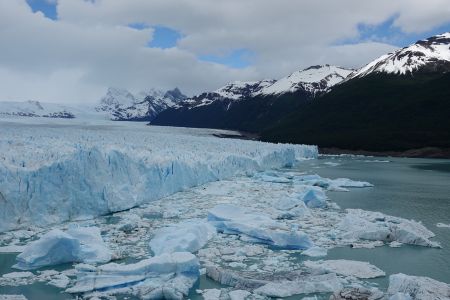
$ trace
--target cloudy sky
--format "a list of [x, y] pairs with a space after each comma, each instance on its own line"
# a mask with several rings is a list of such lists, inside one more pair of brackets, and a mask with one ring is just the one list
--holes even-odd
[[253, 80], [283, 77], [294, 71], [311, 65], [327, 63], [356, 68], [385, 53], [432, 35], [450, 30], [450, 0], [379, 0], [375, 1], [353, 0], [121, 0], [0, 0], [0, 100], [35, 100], [66, 103], [92, 103], [98, 100], [109, 86], [126, 88], [134, 92], [152, 87], [166, 89], [178, 87], [188, 95], [217, 88], [231, 80]]

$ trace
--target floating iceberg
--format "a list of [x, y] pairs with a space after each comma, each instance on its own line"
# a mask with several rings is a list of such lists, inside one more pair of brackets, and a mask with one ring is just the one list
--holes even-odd
[[32, 242], [26, 247], [22, 253], [17, 256], [17, 263], [12, 267], [21, 270], [28, 270], [35, 269], [46, 266], [72, 262], [101, 263], [108, 262], [111, 258], [111, 252], [104, 243], [100, 234], [100, 230], [96, 227], [71, 227], [65, 232], [58, 229], [51, 230], [38, 240]]
[[366, 279], [371, 278], [382, 277], [386, 275], [383, 271], [367, 262], [356, 261], [348, 260], [344, 260], [331, 260], [309, 261], [305, 261], [304, 265], [315, 273], [334, 273], [346, 276], [351, 276]]
[[413, 220], [409, 220], [397, 217], [390, 216], [377, 212], [366, 211], [359, 209], [347, 209], [347, 214], [342, 221], [338, 224], [338, 228], [342, 231], [341, 235], [343, 239], [352, 240], [358, 240], [358, 239], [390, 242], [394, 241], [405, 244], [417, 245], [431, 247], [440, 247], [439, 243], [428, 240], [435, 235], [420, 223]]
[[332, 191], [349, 191], [345, 188], [356, 188], [373, 187], [373, 184], [367, 182], [361, 181], [354, 181], [350, 179], [346, 178], [342, 178], [332, 179], [324, 178], [316, 174], [312, 175], [306, 175], [296, 176], [293, 180], [302, 184], [317, 186]]
[[76, 285], [66, 290], [68, 293], [87, 293], [96, 291], [112, 295], [116, 293], [129, 293], [144, 299], [181, 299], [188, 295], [189, 291], [198, 278], [199, 274], [199, 263], [197, 258], [192, 254], [188, 252], [177, 252], [169, 254], [164, 254], [143, 260], [137, 263], [127, 265], [112, 263], [96, 267], [88, 265], [80, 265], [76, 267], [78, 271]]
[[302, 199], [307, 206], [311, 208], [317, 208], [326, 207], [326, 200], [328, 199], [326, 195], [322, 189], [317, 187], [310, 187], [302, 197]]
[[401, 273], [392, 275], [389, 278], [389, 285], [387, 293], [391, 298], [389, 299], [402, 300], [412, 299], [419, 300], [450, 300], [450, 285], [427, 277], [409, 276]]
[[182, 252], [195, 252], [202, 248], [216, 233], [216, 229], [209, 223], [203, 220], [191, 220], [185, 221], [172, 226], [159, 229], [149, 243], [150, 247], [155, 254], [158, 255], [165, 253]]
[[238, 174], [252, 174], [259, 171], [293, 165], [296, 159], [317, 157], [317, 147], [311, 146], [273, 144], [260, 142], [217, 138], [211, 136], [208, 130], [150, 127], [125, 122], [120, 124], [78, 125], [71, 124], [47, 126], [2, 123], [0, 127], [0, 232], [14, 229], [28, 225], [43, 226], [69, 220], [90, 218], [128, 209], [204, 183], [230, 178]]
[[305, 203], [301, 198], [301, 196], [293, 194], [288, 197], [284, 197], [280, 199], [274, 199], [272, 206], [281, 212], [278, 214], [278, 219], [286, 219], [301, 218], [307, 216], [311, 214], [308, 208]]
[[233, 205], [227, 204], [220, 204], [212, 208], [208, 213], [208, 220], [216, 227], [218, 231], [227, 234], [239, 234], [244, 239], [255, 242], [267, 244], [285, 249], [305, 249], [310, 248], [313, 244], [309, 237], [305, 234], [299, 231], [291, 231], [284, 225], [279, 223], [272, 219], [267, 215], [261, 213], [249, 211]]
[[327, 256], [327, 249], [322, 248], [320, 247], [314, 246], [302, 252], [301, 254], [306, 256], [313, 257], [320, 257]]

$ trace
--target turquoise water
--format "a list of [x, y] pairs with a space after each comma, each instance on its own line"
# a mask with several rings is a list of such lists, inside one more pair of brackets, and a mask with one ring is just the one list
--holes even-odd
[[[360, 208], [366, 210], [378, 211], [391, 215], [421, 221], [432, 231], [436, 234], [435, 240], [441, 243], [443, 249], [434, 249], [422, 247], [404, 246], [400, 248], [380, 247], [373, 249], [353, 249], [348, 247], [331, 249], [326, 259], [346, 259], [368, 261], [385, 271], [387, 274], [400, 273], [430, 277], [440, 281], [450, 283], [450, 228], [436, 228], [436, 223], [450, 223], [450, 160], [413, 159], [395, 158], [375, 158], [328, 157], [304, 162], [297, 169], [329, 178], [345, 177], [357, 180], [369, 181], [374, 184], [375, 188], [353, 189], [350, 193], [338, 192], [327, 193], [331, 199], [343, 208]], [[0, 294], [23, 294], [29, 299], [71, 299], [70, 295], [62, 293], [60, 289], [41, 283], [36, 283], [31, 285], [16, 287], [10, 287], [0, 286]], [[195, 294], [195, 289], [220, 288], [220, 285], [207, 278], [203, 275], [191, 291], [190, 299], [201, 298]], [[5, 273], [16, 271], [11, 269], [15, 259], [15, 254], [0, 254], [0, 276]], [[387, 287], [388, 277], [372, 280], [383, 288]], [[374, 160], [390, 160], [388, 163], [366, 162]], [[71, 267], [66, 265], [53, 268], [60, 270]], [[326, 163], [339, 163], [334, 167]], [[118, 299], [135, 299], [125, 296]], [[292, 300], [300, 297], [291, 297]], [[114, 223], [113, 217], [110, 221]], [[304, 256], [298, 259], [303, 260]]]
[[[336, 202], [341, 208], [360, 208], [366, 210], [379, 211], [386, 214], [420, 221], [429, 229], [436, 234], [434, 240], [439, 241], [443, 248], [439, 249], [414, 246], [403, 246], [399, 248], [392, 248], [387, 246], [370, 249], [336, 248], [329, 251], [327, 259], [347, 259], [367, 261], [384, 270], [387, 274], [402, 273], [413, 275], [430, 277], [437, 280], [450, 283], [450, 228], [436, 228], [436, 223], [450, 224], [450, 160], [413, 159], [397, 158], [322, 158], [317, 161], [308, 161], [298, 169], [319, 174], [320, 176], [332, 178], [343, 177], [371, 182], [376, 187], [365, 189], [353, 189], [350, 193], [332, 192], [328, 194], [332, 201]], [[382, 287], [386, 287], [388, 281], [387, 277], [374, 280]], [[368, 160], [390, 160], [386, 163], [366, 162]], [[331, 162], [341, 164], [332, 167], [325, 164]]]

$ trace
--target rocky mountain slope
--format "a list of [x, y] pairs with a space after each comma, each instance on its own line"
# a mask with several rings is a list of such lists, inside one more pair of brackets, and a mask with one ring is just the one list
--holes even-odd
[[259, 131], [309, 100], [326, 92], [334, 85], [345, 79], [353, 71], [346, 69], [328, 65], [314, 66], [294, 73], [278, 80], [266, 80], [251, 82], [232, 82], [217, 90], [200, 94], [183, 102], [178, 106], [168, 109], [157, 116], [151, 123], [156, 125], [237, 129], [247, 131]]

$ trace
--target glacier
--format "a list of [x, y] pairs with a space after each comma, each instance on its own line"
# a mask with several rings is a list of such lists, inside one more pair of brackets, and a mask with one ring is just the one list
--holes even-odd
[[104, 243], [100, 234], [99, 228], [95, 227], [71, 227], [68, 231], [64, 232], [59, 229], [54, 229], [45, 234], [38, 240], [34, 241], [27, 245], [23, 251], [16, 257], [17, 263], [12, 267], [21, 270], [30, 270], [42, 267], [72, 262], [103, 263], [110, 261], [112, 256], [111, 252]]
[[226, 179], [238, 174], [249, 174], [256, 171], [292, 165], [297, 159], [317, 157], [317, 147], [311, 146], [272, 144], [260, 142], [216, 138], [210, 136], [218, 130], [204, 130], [200, 134], [198, 130], [152, 127], [126, 122], [114, 126], [110, 123], [90, 124], [68, 122], [56, 125], [50, 124], [29, 124], [2, 122], [0, 129], [0, 232], [31, 225], [46, 225], [69, 220], [84, 219], [128, 209], [208, 182]]

